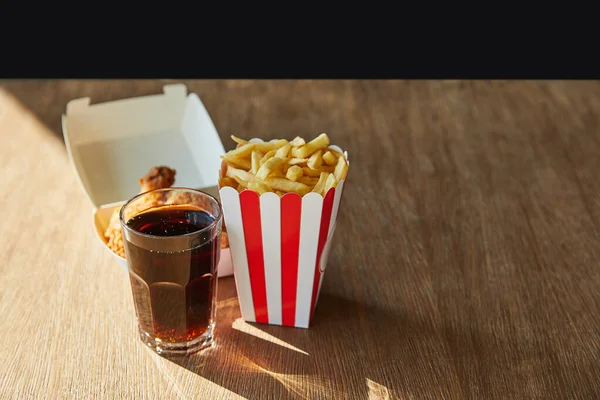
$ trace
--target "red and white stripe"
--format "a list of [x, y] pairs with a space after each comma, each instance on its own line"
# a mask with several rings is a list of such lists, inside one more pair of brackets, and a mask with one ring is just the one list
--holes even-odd
[[310, 193], [302, 197], [292, 192], [280, 197], [273, 193], [265, 193], [260, 196], [255, 192], [247, 190], [240, 193], [230, 187], [220, 188], [220, 194], [229, 240], [237, 290], [242, 316], [245, 321], [252, 322], [308, 328], [318, 297], [322, 283], [344, 186], [344, 180], [335, 188], [331, 188], [324, 198], [316, 193]]

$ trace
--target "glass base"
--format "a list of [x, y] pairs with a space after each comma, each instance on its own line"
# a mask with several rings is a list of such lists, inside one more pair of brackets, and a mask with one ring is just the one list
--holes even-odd
[[207, 332], [197, 338], [190, 341], [175, 343], [162, 341], [161, 339], [155, 338], [148, 333], [139, 328], [140, 336], [141, 340], [149, 347], [154, 350], [157, 354], [169, 356], [170, 355], [188, 355], [193, 354], [201, 350], [214, 346], [214, 337], [213, 339], [214, 323], [208, 327]]

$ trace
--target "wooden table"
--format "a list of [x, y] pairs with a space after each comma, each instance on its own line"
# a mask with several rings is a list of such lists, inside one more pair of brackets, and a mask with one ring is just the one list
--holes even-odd
[[0, 395], [2, 399], [224, 399], [235, 398], [260, 399], [600, 399], [600, 82], [266, 81], [186, 81], [203, 100], [228, 150], [234, 145], [229, 136], [276, 138], [311, 137], [325, 131], [350, 154], [352, 165], [331, 256], [313, 326], [307, 330], [242, 323], [233, 278], [220, 279], [217, 348], [190, 358], [167, 360], [146, 349], [138, 338], [128, 278], [95, 238], [90, 223], [92, 206], [76, 180], [61, 138], [60, 117], [69, 99], [90, 96], [93, 103], [160, 92], [166, 81], [3, 81], [0, 96], [0, 219], [3, 225], [0, 246]]

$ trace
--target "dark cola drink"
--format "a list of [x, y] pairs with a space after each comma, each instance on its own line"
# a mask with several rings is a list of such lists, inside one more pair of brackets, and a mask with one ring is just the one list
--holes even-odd
[[221, 226], [211, 214], [189, 205], [155, 207], [135, 216], [127, 221], [126, 226], [135, 232], [125, 232], [125, 247], [135, 306], [142, 338], [150, 347], [167, 352], [177, 352], [178, 346], [185, 349], [211, 344], [216, 314], [217, 268], [220, 254]]

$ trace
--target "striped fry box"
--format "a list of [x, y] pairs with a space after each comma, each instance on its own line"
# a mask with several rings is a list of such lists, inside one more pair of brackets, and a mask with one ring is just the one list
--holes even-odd
[[[295, 193], [288, 193], [281, 197], [270, 191], [261, 195], [251, 190], [244, 190], [240, 193], [231, 187], [225, 186], [219, 190], [230, 246], [238, 298], [243, 319], [248, 322], [308, 328], [318, 299], [334, 233], [345, 181], [342, 180], [324, 196], [312, 192], [302, 196]], [[224, 161], [219, 175], [224, 177], [227, 166]], [[334, 149], [348, 157], [339, 147], [329, 145]], [[261, 141], [254, 138], [251, 142]]]

